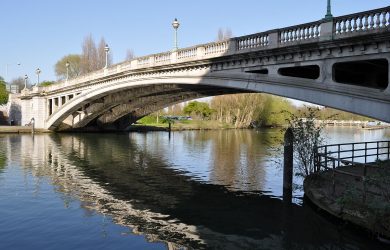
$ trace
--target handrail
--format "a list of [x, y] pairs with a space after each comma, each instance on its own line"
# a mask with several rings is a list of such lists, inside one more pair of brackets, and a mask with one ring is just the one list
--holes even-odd
[[[371, 141], [369, 142], [347, 143], [327, 145], [316, 147], [314, 154], [314, 160], [315, 172], [332, 171], [332, 180], [333, 192], [335, 192], [336, 186], [336, 174], [340, 174], [354, 177], [362, 181], [364, 188], [364, 192], [363, 196], [365, 201], [367, 167], [374, 168], [380, 167], [374, 162], [377, 160], [390, 160], [390, 141]], [[358, 167], [362, 167], [363, 171], [362, 174], [358, 174], [345, 171], [340, 168], [345, 166]], [[345, 147], [349, 147], [351, 149], [345, 149]]]

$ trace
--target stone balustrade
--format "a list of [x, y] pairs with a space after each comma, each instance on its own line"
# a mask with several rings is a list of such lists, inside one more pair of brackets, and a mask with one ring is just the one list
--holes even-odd
[[49, 92], [64, 88], [75, 88], [80, 84], [90, 82], [109, 75], [126, 72], [126, 71], [189, 61], [202, 60], [218, 57], [224, 55], [229, 55], [243, 53], [250, 51], [264, 50], [287, 47], [305, 43], [313, 43], [326, 40], [336, 40], [351, 36], [356, 36], [361, 35], [366, 32], [379, 32], [388, 31], [390, 23], [390, 6], [388, 7], [364, 12], [333, 18], [333, 20], [327, 20], [323, 19], [318, 21], [260, 33], [234, 38], [228, 40], [209, 43], [173, 51], [145, 56], [111, 66], [107, 68], [66, 81], [61, 81], [54, 85], [46, 87], [34, 87], [32, 91], [28, 91], [23, 95], [27, 95], [35, 93]]
[[364, 12], [356, 13], [355, 14], [338, 17], [334, 19], [334, 34], [337, 36], [343, 35], [347, 35], [359, 34], [363, 32], [373, 31], [388, 28], [390, 23], [390, 7], [385, 7], [387, 8], [383, 8]]
[[317, 21], [319, 22], [314, 22], [291, 27], [285, 28], [279, 30], [279, 40], [280, 44], [285, 45], [289, 43], [295, 43], [309, 40], [311, 42], [314, 40], [319, 38], [321, 34], [321, 27], [322, 21]]
[[269, 33], [260, 33], [256, 34], [242, 37], [235, 38], [237, 46], [236, 50], [241, 51], [239, 50], [254, 49], [268, 46], [269, 44]]

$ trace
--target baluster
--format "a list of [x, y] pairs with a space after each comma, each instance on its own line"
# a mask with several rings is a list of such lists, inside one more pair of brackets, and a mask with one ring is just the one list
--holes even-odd
[[360, 32], [363, 28], [363, 22], [364, 16], [360, 16], [359, 19], [359, 24], [358, 28], [359, 26], [359, 30]]
[[310, 37], [313, 38], [314, 38], [314, 26], [310, 26]]
[[343, 26], [342, 29], [343, 33], [346, 33], [347, 29], [347, 21], [345, 20], [343, 21], [341, 22], [343, 22]]
[[293, 40], [296, 41], [297, 39], [297, 30], [293, 30]]
[[353, 20], [349, 19], [348, 20], [348, 24], [347, 31], [350, 32], [352, 31], [352, 27], [351, 22]]
[[264, 46], [265, 45], [265, 41], [263, 40], [265, 40], [263, 36], [261, 36], [260, 39], [260, 46]]
[[386, 18], [386, 14], [388, 13], [384, 12], [382, 14], [382, 26], [383, 28], [386, 27], [386, 22], [387, 22]]
[[353, 31], [357, 31], [357, 26], [358, 18], [356, 17], [354, 18], [353, 19]]
[[371, 14], [370, 17], [371, 20], [369, 26], [370, 29], [374, 29], [374, 25], [375, 23], [374, 22], [375, 14]]
[[377, 13], [376, 16], [376, 27], [377, 29], [380, 28], [381, 20], [380, 22], [380, 17], [381, 13]]
[[295, 31], [295, 36], [294, 34], [295, 40], [295, 41], [299, 41], [300, 39], [299, 35], [300, 36], [299, 30], [300, 32], [300, 30], [298, 27]]
[[300, 28], [299, 31], [299, 40], [304, 40], [304, 28]]
[[320, 36], [320, 30], [319, 32], [320, 25], [316, 25], [316, 27], [315, 36], [318, 37]]
[[364, 30], [368, 30], [368, 24], [369, 26], [368, 21], [368, 15], [365, 15], [364, 18]]
[[388, 11], [388, 17], [387, 24], [390, 25], [390, 13]]
[[336, 34], [340, 34], [341, 32], [341, 23], [340, 22], [336, 22], [336, 27], [335, 31], [336, 29]]
[[307, 26], [306, 31], [306, 39], [309, 39], [310, 37], [310, 30]]

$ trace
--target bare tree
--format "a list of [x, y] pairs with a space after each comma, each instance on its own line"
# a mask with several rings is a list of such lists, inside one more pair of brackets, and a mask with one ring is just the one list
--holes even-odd
[[82, 45], [81, 67], [83, 74], [91, 72], [97, 69], [97, 64], [98, 56], [96, 47], [95, 43], [91, 34], [84, 38], [84, 41]]
[[[106, 54], [105, 50], [106, 42], [104, 38], [102, 37], [97, 47], [91, 34], [86, 37], [85, 38], [83, 43], [82, 46], [81, 65], [82, 73], [87, 73], [104, 68], [104, 67], [106, 63]], [[112, 65], [112, 52], [110, 49], [110, 52], [108, 56], [108, 65]]]
[[126, 56], [125, 61], [132, 61], [130, 60], [134, 59], [135, 55], [134, 56], [134, 51], [132, 49], [128, 49], [126, 53]]
[[219, 27], [217, 37], [217, 41], [222, 41], [232, 38], [233, 35], [231, 29], [229, 28], [224, 29], [220, 28]]
[[[96, 70], [100, 69], [104, 67], [106, 63], [105, 61], [106, 59], [106, 55], [105, 48], [107, 44], [104, 38], [105, 37], [102, 37], [99, 43], [97, 51], [98, 55], [97, 57], [98, 57], [96, 65], [97, 66]], [[110, 49], [108, 56], [108, 63], [106, 64], [111, 65], [112, 63], [112, 52]]]

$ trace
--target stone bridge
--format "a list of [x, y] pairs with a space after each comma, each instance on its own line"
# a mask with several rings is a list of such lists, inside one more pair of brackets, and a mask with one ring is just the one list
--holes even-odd
[[26, 124], [34, 117], [36, 127], [58, 131], [79, 129], [89, 127], [124, 129], [143, 116], [173, 104], [202, 97], [234, 93], [261, 92], [296, 99], [368, 116], [383, 121], [390, 122], [390, 97], [389, 76], [390, 42], [390, 6], [384, 8], [278, 29], [172, 51], [137, 58], [73, 79], [62, 81], [49, 87], [36, 86], [22, 91], [20, 103], [22, 116], [21, 123]]

